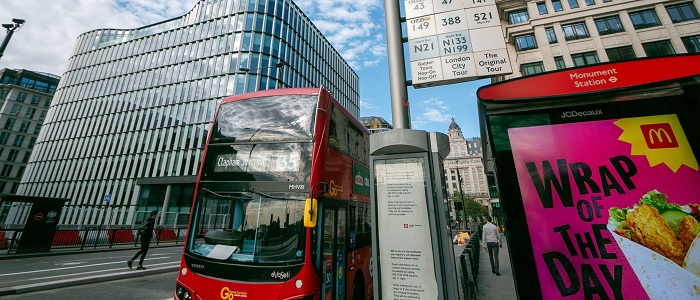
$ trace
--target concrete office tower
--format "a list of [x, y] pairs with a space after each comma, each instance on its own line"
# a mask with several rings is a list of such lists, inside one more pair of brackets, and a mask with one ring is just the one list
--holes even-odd
[[638, 58], [700, 52], [700, 0], [538, 0], [534, 1], [514, 0], [495, 0], [499, 10], [512, 66], [513, 74], [499, 78], [498, 80], [513, 78], [571, 67]]
[[[359, 117], [358, 76], [297, 6], [289, 0], [201, 0], [186, 15], [136, 29], [95, 29], [79, 36], [36, 145], [18, 192], [23, 195], [70, 198], [59, 224], [103, 224], [130, 225], [145, 218], [150, 210], [162, 211], [161, 224], [166, 226], [187, 224], [194, 185], [209, 127], [218, 103], [225, 96], [280, 87], [326, 87], [353, 114]], [[108, 205], [104, 200], [107, 194], [110, 198]]]
[[[20, 184], [20, 180], [25, 171], [26, 167], [52, 100], [53, 95], [59, 82], [60, 77], [52, 74], [22, 70], [1, 69], [0, 74], [0, 196], [16, 193]], [[0, 217], [4, 214], [0, 208]]]

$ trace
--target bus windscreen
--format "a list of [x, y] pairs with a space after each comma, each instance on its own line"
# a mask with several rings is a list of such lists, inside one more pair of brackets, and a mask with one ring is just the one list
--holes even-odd
[[318, 96], [310, 95], [280, 95], [236, 101], [222, 104], [218, 113], [210, 143], [253, 142], [303, 140], [311, 140], [313, 136], [313, 129], [316, 106]]
[[304, 228], [302, 224], [304, 201], [304, 195], [297, 193], [276, 193], [272, 194], [252, 193], [233, 193], [221, 194], [207, 190], [202, 190], [192, 225], [198, 232], [197, 236], [188, 243], [188, 252], [200, 257], [221, 261], [259, 263], [280, 263], [301, 262], [303, 258], [303, 250]]

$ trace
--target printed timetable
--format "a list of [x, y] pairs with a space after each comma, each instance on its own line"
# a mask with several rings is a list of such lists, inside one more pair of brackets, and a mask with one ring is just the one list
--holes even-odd
[[406, 24], [413, 87], [417, 88], [441, 85], [474, 80], [480, 78], [513, 73], [506, 48], [495, 0], [405, 0]]

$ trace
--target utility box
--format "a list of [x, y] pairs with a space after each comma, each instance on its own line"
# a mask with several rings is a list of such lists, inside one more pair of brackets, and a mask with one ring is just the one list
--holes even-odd
[[445, 134], [405, 129], [395, 129], [370, 136], [370, 161], [371, 201], [373, 249], [372, 253], [375, 264], [373, 271], [374, 299], [458, 299], [458, 285], [454, 252], [449, 227], [449, 217], [442, 160], [449, 154], [449, 139]]

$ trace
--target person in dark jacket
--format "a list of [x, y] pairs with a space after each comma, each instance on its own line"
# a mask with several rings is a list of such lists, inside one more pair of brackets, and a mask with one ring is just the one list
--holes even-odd
[[141, 247], [140, 251], [137, 252], [132, 259], [127, 261], [127, 264], [130, 269], [132, 268], [132, 265], [136, 258], [140, 256], [140, 260], [137, 269], [141, 270], [146, 269], [143, 265], [144, 259], [149, 249], [150, 243], [153, 236], [155, 221], [157, 217], [158, 213], [157, 211], [153, 211], [150, 213], [150, 217], [147, 221], [146, 227], [144, 233], [140, 237]]

